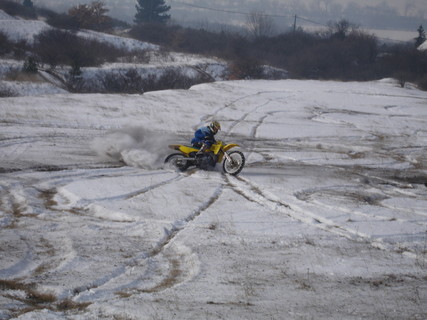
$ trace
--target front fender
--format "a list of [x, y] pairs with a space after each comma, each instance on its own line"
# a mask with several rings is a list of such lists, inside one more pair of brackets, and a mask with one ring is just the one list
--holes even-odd
[[237, 144], [228, 144], [226, 145], [222, 148], [224, 152], [225, 152], [231, 149], [231, 148], [238, 147], [240, 146]]

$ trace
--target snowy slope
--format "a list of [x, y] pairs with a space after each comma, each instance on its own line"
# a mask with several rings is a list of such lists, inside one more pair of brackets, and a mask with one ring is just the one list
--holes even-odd
[[6, 20], [0, 19], [0, 31], [7, 35], [10, 40], [17, 41], [23, 40], [32, 43], [34, 40], [34, 36], [38, 35], [41, 32], [50, 28], [50, 26], [43, 21], [27, 20], [16, 20], [18, 19], [10, 20]]
[[82, 30], [77, 33], [77, 35], [83, 38], [92, 39], [110, 44], [118, 48], [125, 49], [129, 51], [138, 50], [158, 50], [159, 46], [134, 39], [97, 32], [90, 30]]
[[426, 50], [427, 50], [427, 41], [426, 41], [418, 47], [418, 49], [423, 51]]
[[7, 14], [7, 13], [0, 9], [0, 20], [16, 20], [16, 18]]
[[[6, 34], [11, 40], [15, 41], [24, 40], [30, 43], [34, 42], [34, 37], [43, 31], [53, 28], [43, 21], [17, 19], [5, 13], [4, 11], [0, 10], [0, 31]], [[77, 33], [77, 35], [83, 38], [92, 39], [110, 44], [119, 48], [125, 49], [129, 51], [136, 50], [158, 50], [158, 46], [133, 39], [97, 32], [90, 30], [82, 30]]]
[[[401, 88], [390, 80], [364, 83], [286, 80], [221, 82], [196, 86], [190, 90], [152, 92], [141, 95], [56, 95], [0, 99], [0, 242], [0, 318], [39, 319], [377, 319], [425, 319], [427, 315], [427, 214], [427, 93], [409, 88]], [[217, 138], [239, 143], [247, 158], [247, 165], [238, 177], [225, 176], [220, 170], [179, 173], [163, 167], [163, 159], [170, 151], [165, 146], [171, 142], [188, 142], [195, 128], [212, 119], [220, 120], [223, 129]]]
[[[223, 80], [228, 77], [228, 66], [226, 62], [215, 58], [171, 52], [159, 52], [159, 46], [125, 37], [87, 30], [80, 30], [77, 35], [83, 38], [92, 39], [109, 44], [132, 53], [137, 50], [146, 51], [148, 61], [141, 63], [141, 61], [120, 63], [107, 63], [99, 67], [82, 68], [82, 78], [92, 90], [103, 91], [102, 79], [107, 73], [124, 74], [130, 69], [135, 70], [143, 77], [154, 75], [158, 76], [167, 70], [173, 70], [179, 74], [189, 77], [195, 77], [206, 74], [214, 80]], [[43, 84], [36, 84], [29, 81], [21, 83], [14, 81], [4, 81], [5, 77], [10, 71], [21, 71], [24, 61], [0, 60], [0, 88], [14, 96], [29, 96], [49, 94], [64, 93], [64, 85], [56, 81], [43, 72], [43, 77], [49, 81]], [[35, 36], [51, 27], [42, 21], [22, 20], [16, 19], [0, 11], [0, 32], [5, 33], [12, 41], [24, 40], [32, 44]], [[56, 68], [55, 73], [61, 78], [65, 79], [69, 72], [69, 67]], [[272, 70], [266, 67], [266, 72], [270, 73], [277, 72], [285, 74], [283, 70]], [[129, 56], [127, 60], [133, 60]]]

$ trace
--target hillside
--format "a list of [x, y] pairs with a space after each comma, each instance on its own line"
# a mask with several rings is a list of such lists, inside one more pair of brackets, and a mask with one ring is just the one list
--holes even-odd
[[[94, 67], [82, 68], [79, 78], [87, 87], [87, 91], [97, 92], [108, 91], [103, 84], [104, 76], [109, 75], [116, 77], [124, 76], [128, 70], [135, 70], [143, 80], [152, 77], [161, 78], [163, 74], [170, 72], [174, 77], [193, 79], [204, 77], [207, 81], [223, 80], [228, 76], [227, 63], [219, 59], [164, 51], [159, 46], [126, 37], [87, 30], [81, 30], [76, 33], [77, 37], [105, 44], [122, 51], [125, 56], [120, 61], [107, 63]], [[71, 68], [65, 65], [51, 69], [46, 66], [39, 67], [38, 76], [18, 76], [24, 64], [24, 59], [20, 60], [7, 58], [1, 60], [0, 75], [0, 89], [12, 96], [19, 96], [61, 93], [71, 90], [66, 86]], [[17, 19], [0, 10], [0, 32], [4, 34], [12, 41], [24, 41], [31, 45], [34, 41], [35, 37], [44, 31], [53, 29], [43, 21]]]

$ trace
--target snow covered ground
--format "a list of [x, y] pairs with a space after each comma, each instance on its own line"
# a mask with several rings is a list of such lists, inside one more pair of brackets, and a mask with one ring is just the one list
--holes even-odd
[[[150, 92], [143, 95], [64, 95], [0, 98], [0, 319], [372, 319], [427, 319], [427, 93], [413, 88], [400, 88], [391, 81], [352, 83], [283, 80], [220, 82], [196, 86], [188, 90]], [[247, 165], [238, 177], [225, 176], [220, 170], [178, 173], [162, 166], [169, 142], [188, 142], [195, 127], [216, 118], [223, 126], [218, 139], [239, 143], [247, 158]]]

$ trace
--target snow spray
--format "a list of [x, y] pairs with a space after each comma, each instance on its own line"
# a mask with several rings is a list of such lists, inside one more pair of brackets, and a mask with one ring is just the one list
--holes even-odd
[[163, 160], [170, 151], [167, 147], [172, 141], [176, 141], [177, 137], [160, 132], [149, 131], [143, 128], [139, 128], [133, 127], [112, 132], [102, 137], [98, 137], [93, 140], [91, 145], [93, 150], [99, 155], [105, 158], [112, 159], [119, 161], [123, 161], [126, 165], [148, 169], [157, 169], [163, 167]]

